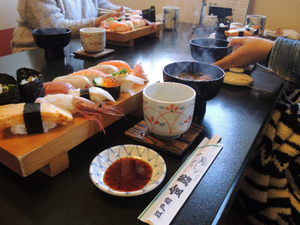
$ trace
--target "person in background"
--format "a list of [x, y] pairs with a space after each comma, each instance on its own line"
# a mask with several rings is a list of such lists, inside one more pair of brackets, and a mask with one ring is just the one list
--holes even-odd
[[[79, 36], [79, 29], [85, 27], [98, 27], [102, 21], [110, 17], [119, 16], [123, 14], [123, 10], [132, 11], [131, 9], [115, 5], [106, 0], [19, 0], [17, 8], [20, 16], [21, 17], [17, 20], [18, 24], [13, 34], [13, 39], [11, 43], [14, 52], [17, 52], [31, 49], [36, 47], [32, 35], [32, 30], [39, 28], [51, 28], [60, 27], [72, 29], [72, 36]], [[114, 12], [98, 17], [98, 8], [103, 8], [116, 11]]]
[[278, 38], [274, 41], [253, 37], [247, 38], [238, 38], [231, 40], [230, 45], [239, 47], [234, 52], [214, 64], [225, 69], [232, 67], [244, 66], [258, 62], [261, 63], [265, 62], [272, 70], [284, 80], [285, 90], [276, 106], [265, 133], [260, 144], [259, 149], [248, 170], [237, 198], [238, 208], [243, 210], [251, 224], [270, 225], [281, 224], [300, 224], [300, 115], [300, 41], [283, 38]]

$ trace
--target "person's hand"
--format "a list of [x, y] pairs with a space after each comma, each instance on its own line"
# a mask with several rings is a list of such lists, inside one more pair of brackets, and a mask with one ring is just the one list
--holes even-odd
[[96, 18], [95, 23], [95, 24], [98, 28], [100, 26], [102, 21], [106, 20], [107, 18], [114, 17], [120, 17], [125, 13], [122, 11], [115, 11], [115, 12], [104, 14], [106, 15], [101, 16]]
[[124, 7], [123, 6], [118, 9], [114, 11], [118, 12], [124, 12]]
[[125, 11], [127, 12], [127, 13], [135, 15], [139, 15], [143, 13], [142, 12], [141, 10], [135, 10], [129, 9]]
[[274, 42], [266, 39], [254, 37], [242, 37], [238, 38], [235, 38], [230, 41], [229, 46], [236, 46], [237, 48], [236, 50], [231, 53], [231, 54], [216, 62], [214, 64], [226, 70], [227, 69], [234, 67], [246, 66], [250, 64], [253, 64], [259, 62], [264, 62], [267, 58], [274, 44]]

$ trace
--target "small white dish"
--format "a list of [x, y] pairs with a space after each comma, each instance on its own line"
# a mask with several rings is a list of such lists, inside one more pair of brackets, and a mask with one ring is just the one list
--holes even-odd
[[[150, 191], [157, 187], [161, 183], [165, 176], [166, 172], [166, 165], [163, 159], [158, 153], [151, 149], [143, 146], [137, 145], [119, 145], [107, 149], [98, 154], [93, 160], [90, 166], [89, 172], [92, 182], [101, 190], [111, 195], [127, 197], [141, 195]], [[150, 181], [142, 189], [135, 191], [129, 192], [117, 191], [110, 188], [104, 181], [104, 175], [106, 171], [112, 163], [122, 158], [135, 158], [140, 159], [148, 163], [152, 168], [152, 175]]]

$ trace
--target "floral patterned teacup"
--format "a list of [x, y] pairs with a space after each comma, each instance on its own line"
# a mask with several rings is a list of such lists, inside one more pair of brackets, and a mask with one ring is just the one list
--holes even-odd
[[81, 43], [83, 47], [84, 50], [89, 53], [95, 53], [104, 50], [106, 43], [106, 33], [105, 29], [93, 27], [89, 27], [85, 28], [81, 28], [80, 31], [80, 35]]
[[147, 87], [143, 91], [143, 106], [144, 120], [148, 130], [150, 132], [156, 136], [162, 138], [174, 138], [178, 137], [189, 129], [192, 121], [194, 110], [195, 102], [195, 98], [196, 94], [193, 88], [183, 84], [171, 82], [163, 82], [161, 83], [155, 83]]

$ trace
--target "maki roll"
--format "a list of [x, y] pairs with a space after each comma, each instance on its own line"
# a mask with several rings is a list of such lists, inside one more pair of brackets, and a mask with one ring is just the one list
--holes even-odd
[[13, 103], [17, 103], [21, 101], [20, 97], [20, 93], [18, 88], [17, 81], [11, 76], [7, 74], [0, 74], [0, 105], [10, 104]]
[[33, 103], [36, 99], [36, 98], [45, 96], [45, 92], [43, 84], [43, 77], [41, 73], [35, 70], [27, 68], [22, 68], [17, 70], [17, 81], [19, 85], [20, 92], [23, 99], [26, 103]]
[[121, 86], [121, 82], [112, 76], [107, 76], [105, 77], [98, 77], [94, 79], [94, 83], [96, 87], [99, 87], [111, 94], [111, 95], [116, 101], [120, 96]]

